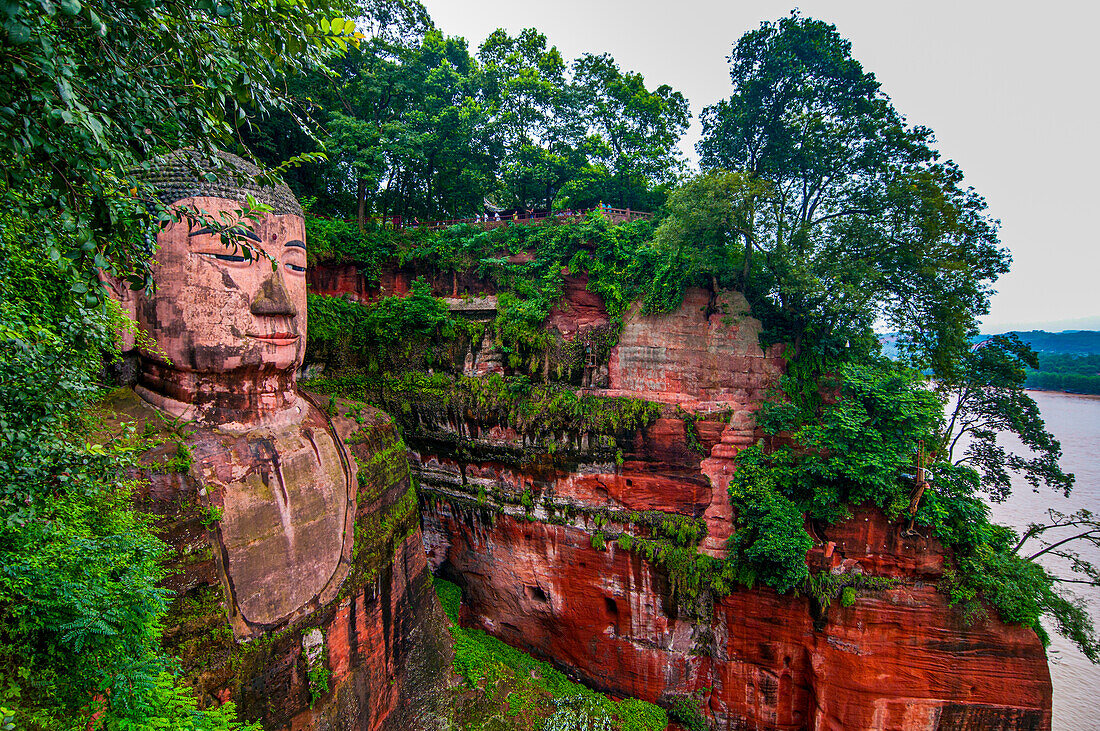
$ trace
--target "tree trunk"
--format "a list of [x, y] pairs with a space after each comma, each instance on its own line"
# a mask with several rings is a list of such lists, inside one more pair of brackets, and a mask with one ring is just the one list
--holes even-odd
[[745, 252], [741, 278], [741, 287], [744, 292], [746, 286], [748, 277], [751, 269], [752, 243], [751, 237], [745, 235]]
[[358, 227], [361, 233], [366, 231], [366, 185], [367, 181], [363, 178], [359, 178], [357, 182], [357, 213]]

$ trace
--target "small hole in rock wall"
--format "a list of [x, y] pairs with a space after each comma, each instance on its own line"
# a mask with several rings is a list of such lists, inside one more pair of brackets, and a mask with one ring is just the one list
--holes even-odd
[[525, 585], [525, 592], [528, 598], [542, 602], [548, 602], [549, 598], [543, 589], [536, 585]]

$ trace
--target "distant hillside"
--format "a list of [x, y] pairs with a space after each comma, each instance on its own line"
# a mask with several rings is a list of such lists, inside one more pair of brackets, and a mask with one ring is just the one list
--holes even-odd
[[[1023, 341], [1031, 346], [1038, 353], [1056, 353], [1080, 355], [1100, 354], [1100, 331], [1084, 330], [1071, 330], [1059, 332], [1051, 332], [1040, 330], [1031, 331], [1015, 331], [1007, 334], [1015, 334]], [[977, 340], [985, 339], [990, 336], [982, 335]]]
[[1100, 332], [1083, 330], [1064, 331], [1055, 333], [1039, 330], [1013, 333], [1033, 348], [1039, 354], [1039, 370], [1029, 370], [1025, 386], [1030, 389], [1063, 391], [1073, 393], [1100, 394]]
[[[1057, 332], [1035, 330], [1031, 331], [1013, 331], [1005, 334], [1014, 334], [1034, 349], [1039, 357], [1039, 370], [1029, 370], [1025, 388], [1038, 390], [1063, 391], [1073, 393], [1100, 394], [1100, 331], [1072, 330]], [[898, 357], [897, 336], [894, 332], [878, 336], [886, 357], [894, 358]], [[984, 334], [974, 338], [975, 344], [993, 336]]]

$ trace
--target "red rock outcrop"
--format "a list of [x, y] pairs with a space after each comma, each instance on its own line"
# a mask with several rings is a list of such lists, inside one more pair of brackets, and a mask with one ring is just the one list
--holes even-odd
[[562, 297], [560, 302], [551, 308], [546, 325], [550, 329], [556, 330], [568, 339], [579, 333], [607, 326], [609, 319], [602, 298], [597, 294], [588, 290], [589, 277], [586, 273], [575, 276], [564, 274], [562, 278]]
[[[469, 407], [437, 413], [415, 407], [405, 427], [421, 487], [425, 542], [432, 567], [464, 588], [464, 621], [568, 670], [591, 685], [611, 693], [665, 703], [687, 693], [702, 694], [709, 723], [719, 729], [1049, 729], [1052, 691], [1044, 651], [1034, 631], [988, 618], [970, 623], [935, 587], [944, 570], [946, 550], [932, 539], [908, 538], [877, 509], [858, 510], [849, 520], [827, 527], [807, 525], [815, 544], [807, 558], [813, 572], [880, 577], [883, 582], [840, 602], [741, 587], [720, 598], [678, 591], [672, 574], [606, 537], [620, 532], [651, 538], [663, 516], [705, 522], [707, 534], [700, 551], [721, 558], [733, 517], [726, 491], [738, 451], [758, 438], [752, 414], [784, 366], [778, 346], [763, 352], [757, 343], [759, 328], [736, 294], [714, 297], [695, 289], [678, 312], [654, 318], [630, 314], [610, 362], [611, 388], [584, 393], [640, 397], [666, 404], [661, 416], [636, 432], [615, 434], [618, 450], [612, 459], [603, 437], [592, 434], [556, 434], [554, 448], [540, 450], [520, 428], [486, 423]], [[557, 330], [577, 332], [592, 316], [572, 307], [558, 314]]]
[[821, 607], [808, 597], [780, 596], [767, 589], [738, 589], [696, 616], [675, 600], [666, 577], [646, 561], [609, 543], [605, 551], [592, 548], [589, 531], [501, 515], [487, 521], [476, 509], [462, 510], [441, 501], [424, 516], [433, 563], [464, 586], [464, 621], [573, 671], [584, 681], [608, 692], [666, 702], [677, 695], [702, 691], [710, 723], [718, 729], [1045, 729], [1050, 727], [1051, 688], [1044, 652], [1033, 631], [988, 618], [968, 625], [958, 609], [950, 606], [933, 583], [942, 569], [942, 551], [928, 541], [906, 542], [878, 511], [865, 512], [831, 528], [823, 538], [834, 545], [827, 560], [824, 547], [817, 547], [809, 559], [818, 564], [854, 562], [900, 581], [893, 587], [860, 596], [851, 607]]
[[773, 345], [764, 353], [759, 344], [761, 323], [751, 316], [744, 295], [729, 290], [713, 295], [702, 288], [687, 289], [681, 308], [667, 314], [644, 317], [637, 306], [624, 318], [623, 331], [617, 345], [612, 349], [609, 367], [611, 383], [607, 395], [625, 395], [666, 403], [677, 403], [694, 411], [708, 411], [729, 408], [751, 413], [763, 399], [766, 389], [777, 381], [784, 368], [781, 345]]

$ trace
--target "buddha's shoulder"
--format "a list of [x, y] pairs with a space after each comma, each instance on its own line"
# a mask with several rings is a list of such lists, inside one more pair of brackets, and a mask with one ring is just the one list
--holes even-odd
[[308, 419], [328, 421], [344, 441], [353, 444], [378, 438], [397, 437], [397, 429], [391, 417], [379, 409], [363, 401], [307, 391], [300, 391], [310, 407]]
[[118, 387], [107, 392], [91, 409], [89, 415], [96, 431], [108, 436], [124, 432], [135, 431], [146, 436], [161, 432], [170, 433], [179, 433], [188, 423], [167, 414], [143, 399], [130, 387]]

